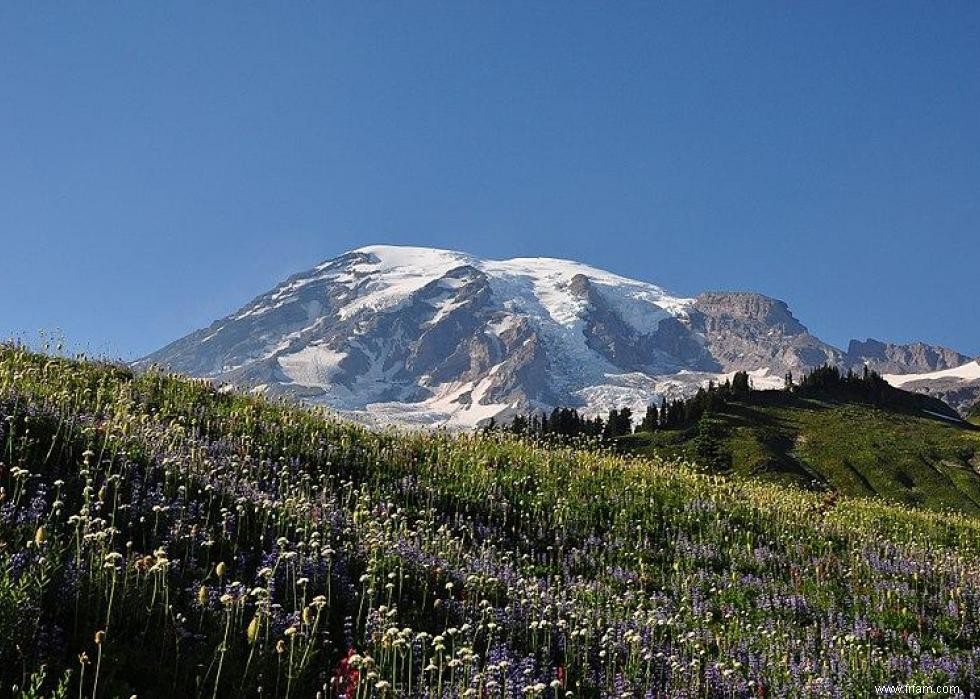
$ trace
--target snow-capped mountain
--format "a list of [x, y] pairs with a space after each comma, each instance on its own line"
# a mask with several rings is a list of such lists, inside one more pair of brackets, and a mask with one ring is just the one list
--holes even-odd
[[287, 395], [322, 404], [369, 421], [470, 426], [494, 416], [504, 418], [527, 410], [562, 405], [598, 412], [629, 404], [638, 412], [655, 399], [685, 395], [710, 380], [721, 380], [739, 370], [750, 371], [757, 388], [781, 386], [786, 371], [800, 372], [825, 363], [848, 364], [848, 355], [812, 336], [781, 301], [746, 292], [712, 292], [693, 298], [679, 298], [652, 284], [633, 280], [576, 262], [547, 258], [484, 260], [459, 252], [414, 247], [368, 246], [347, 253], [290, 278], [235, 313], [181, 339], [138, 362], [142, 366], [154, 363], [194, 376], [205, 377], [275, 395]]

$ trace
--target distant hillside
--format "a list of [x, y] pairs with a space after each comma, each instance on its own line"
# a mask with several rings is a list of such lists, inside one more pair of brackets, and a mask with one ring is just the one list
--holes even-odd
[[701, 460], [707, 452], [722, 471], [766, 480], [828, 490], [847, 495], [878, 496], [901, 503], [937, 509], [951, 508], [975, 515], [980, 514], [980, 431], [974, 425], [939, 416], [949, 408], [916, 404], [930, 397], [893, 390], [908, 397], [884, 408], [831, 392], [806, 396], [777, 391], [753, 392], [749, 398], [732, 402], [702, 419], [689, 429], [639, 433], [619, 438], [620, 445], [628, 451]]

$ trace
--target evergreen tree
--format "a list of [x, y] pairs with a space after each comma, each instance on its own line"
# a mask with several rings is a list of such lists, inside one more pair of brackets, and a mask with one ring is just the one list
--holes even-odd
[[743, 399], [749, 397], [751, 390], [748, 373], [744, 371], [735, 372], [732, 382], [732, 392], [736, 398]]
[[628, 434], [632, 433], [632, 410], [628, 407], [623, 407], [620, 411], [620, 434]]
[[607, 438], [613, 438], [617, 436], [618, 422], [618, 411], [615, 409], [611, 409], [606, 421], [603, 436]]
[[659, 410], [652, 404], [647, 407], [647, 408], [643, 418], [639, 426], [639, 431], [652, 432], [656, 431], [659, 426]]
[[729, 459], [722, 446], [723, 431], [722, 426], [718, 419], [709, 415], [705, 415], [698, 421], [697, 432], [694, 442], [694, 448], [697, 461], [703, 467], [715, 470], [723, 470], [729, 467]]

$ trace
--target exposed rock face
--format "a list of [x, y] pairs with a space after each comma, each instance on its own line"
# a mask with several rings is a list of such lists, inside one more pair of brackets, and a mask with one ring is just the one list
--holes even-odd
[[591, 283], [586, 276], [579, 274], [572, 279], [570, 289], [586, 302], [583, 333], [588, 347], [625, 372], [657, 373], [667, 370], [678, 371], [685, 369], [703, 371], [718, 371], [722, 368], [710, 355], [685, 318], [680, 319], [672, 317], [662, 319], [651, 332], [643, 332], [627, 322], [617, 311], [614, 304], [596, 284]]
[[814, 337], [792, 314], [784, 302], [755, 293], [745, 292], [708, 292], [700, 295], [695, 299], [690, 316], [692, 329], [704, 337], [707, 350], [724, 371], [753, 370], [765, 366], [771, 373], [782, 376], [789, 371], [798, 373], [825, 364], [840, 364], [843, 356], [840, 351]]
[[868, 338], [863, 341], [851, 340], [847, 352], [847, 362], [854, 367], [862, 367], [866, 365], [870, 368], [883, 374], [923, 373], [957, 367], [971, 361], [970, 357], [948, 348], [919, 342], [908, 344], [891, 344]]
[[800, 373], [821, 365], [875, 360], [875, 368], [942, 369], [963, 355], [936, 348], [853, 342], [848, 356], [810, 334], [781, 301], [748, 292], [712, 292], [690, 299], [674, 297], [658, 287], [570, 261], [541, 258], [492, 261], [444, 250], [375, 246], [349, 252], [287, 280], [234, 313], [167, 346], [137, 363], [140, 367], [155, 363], [195, 376], [206, 377], [274, 395], [284, 395], [320, 403], [368, 421], [471, 426], [495, 416], [503, 420], [516, 413], [562, 405], [599, 413], [628, 404], [638, 415], [651, 401], [685, 395], [711, 380], [722, 381], [736, 370], [750, 371], [756, 388], [781, 387], [785, 371]]

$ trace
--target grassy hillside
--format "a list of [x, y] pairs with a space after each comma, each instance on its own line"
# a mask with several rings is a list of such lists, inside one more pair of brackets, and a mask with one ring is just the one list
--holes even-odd
[[377, 433], [264, 400], [215, 392], [206, 384], [158, 374], [136, 376], [118, 367], [53, 359], [3, 347], [0, 366], [0, 693], [34, 697], [462, 697], [769, 697], [866, 696], [882, 683], [958, 684], [963, 690], [980, 687], [980, 520], [843, 497], [835, 501], [799, 490], [702, 474], [682, 463], [531, 446], [503, 436]]
[[[731, 403], [710, 419], [713, 436], [717, 437], [724, 471], [776, 482], [830, 490], [852, 496], [880, 496], [904, 504], [980, 515], [980, 431], [914, 411], [886, 410], [855, 402], [803, 398], [783, 392], [754, 392], [750, 401]], [[642, 433], [623, 438], [622, 446], [636, 452], [698, 460], [698, 428], [688, 430]]]

